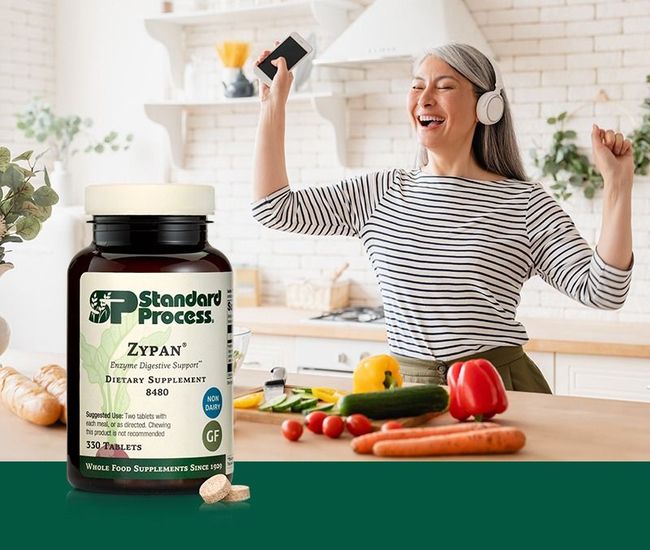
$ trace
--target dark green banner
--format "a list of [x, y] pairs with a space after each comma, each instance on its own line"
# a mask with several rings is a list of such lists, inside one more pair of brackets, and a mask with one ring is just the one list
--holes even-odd
[[234, 483], [250, 485], [252, 500], [242, 503], [205, 505], [198, 494], [137, 496], [86, 493], [72, 489], [67, 481], [65, 463], [0, 463], [2, 494], [0, 501], [1, 548], [134, 548], [180, 549], [223, 548], [284, 548], [343, 550], [358, 548], [363, 550], [420, 548], [438, 550], [513, 548], [520, 550], [566, 548], [647, 548], [647, 504], [650, 493], [650, 463], [414, 463], [408, 462], [326, 463], [235, 463]]
[[180, 479], [208, 477], [225, 472], [225, 455], [209, 457], [201, 457], [174, 459], [144, 459], [93, 457], [80, 457], [81, 472], [84, 477], [122, 479]]

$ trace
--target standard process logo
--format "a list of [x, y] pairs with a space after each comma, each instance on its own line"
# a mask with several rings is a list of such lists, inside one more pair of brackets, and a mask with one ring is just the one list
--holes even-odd
[[211, 309], [196, 309], [217, 307], [221, 305], [222, 297], [221, 291], [214, 293], [200, 293], [196, 291], [192, 291], [186, 294], [162, 294], [156, 291], [146, 290], [137, 295], [131, 291], [111, 290], [97, 290], [92, 292], [89, 299], [90, 303], [90, 310], [89, 320], [94, 323], [104, 323], [110, 320], [110, 324], [121, 324], [123, 314], [138, 311], [138, 324], [199, 324], [214, 323]]

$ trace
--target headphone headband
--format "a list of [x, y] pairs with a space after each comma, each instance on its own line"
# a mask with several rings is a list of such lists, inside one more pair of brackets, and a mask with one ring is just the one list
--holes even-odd
[[486, 56], [493, 68], [495, 75], [495, 86], [494, 91], [500, 92], [503, 88], [503, 82], [500, 70], [498, 66], [495, 61], [491, 58]]

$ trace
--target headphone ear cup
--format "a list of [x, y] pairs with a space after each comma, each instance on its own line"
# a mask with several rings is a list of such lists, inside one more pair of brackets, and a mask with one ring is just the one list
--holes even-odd
[[504, 102], [499, 92], [495, 91], [490, 91], [481, 95], [477, 102], [476, 111], [479, 121], [485, 125], [491, 125], [497, 123], [502, 118], [504, 110]]

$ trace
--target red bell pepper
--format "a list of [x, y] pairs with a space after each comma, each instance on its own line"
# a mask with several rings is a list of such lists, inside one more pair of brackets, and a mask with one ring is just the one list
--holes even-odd
[[489, 419], [496, 414], [504, 412], [508, 404], [505, 388], [502, 380], [496, 368], [486, 359], [475, 359], [464, 362], [455, 362], [448, 371], [447, 380], [450, 390], [450, 398], [449, 411], [454, 418], [463, 421], [472, 416], [477, 422]]

